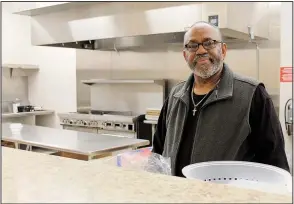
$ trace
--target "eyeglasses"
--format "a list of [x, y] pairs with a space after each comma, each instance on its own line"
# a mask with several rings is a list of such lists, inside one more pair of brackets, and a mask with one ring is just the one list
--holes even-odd
[[215, 48], [217, 43], [224, 43], [221, 41], [213, 40], [209, 40], [201, 43], [190, 43], [185, 45], [185, 48], [190, 52], [196, 52], [199, 48], [201, 44], [206, 50], [209, 50]]

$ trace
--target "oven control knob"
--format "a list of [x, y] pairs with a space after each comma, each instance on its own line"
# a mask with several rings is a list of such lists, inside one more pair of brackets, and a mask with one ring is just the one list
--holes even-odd
[[87, 121], [83, 121], [83, 125], [87, 126], [88, 124], [88, 122]]
[[69, 120], [69, 124], [73, 124], [75, 122], [73, 120]]

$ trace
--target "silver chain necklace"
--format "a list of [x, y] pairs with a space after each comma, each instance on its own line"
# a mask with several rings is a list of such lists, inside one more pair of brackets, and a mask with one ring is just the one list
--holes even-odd
[[[203, 98], [204, 99], [202, 99], [196, 104], [195, 104], [193, 95], [195, 82], [194, 81], [191, 93], [191, 97], [194, 107], [193, 111], [192, 109], [193, 113], [193, 115], [194, 117], [197, 110], [198, 105], [207, 97], [209, 93], [206, 94]], [[218, 83], [217, 81], [215, 88], [217, 86], [220, 81], [220, 80], [219, 78]]]

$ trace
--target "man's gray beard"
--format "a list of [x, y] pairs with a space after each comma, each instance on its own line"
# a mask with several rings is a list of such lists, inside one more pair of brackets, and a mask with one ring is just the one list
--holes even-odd
[[220, 61], [215, 63], [214, 63], [210, 69], [209, 65], [202, 65], [200, 68], [196, 69], [196, 65], [195, 67], [192, 63], [192, 65], [189, 64], [190, 69], [192, 70], [195, 75], [203, 79], [207, 79], [215, 75], [222, 67], [222, 61]]

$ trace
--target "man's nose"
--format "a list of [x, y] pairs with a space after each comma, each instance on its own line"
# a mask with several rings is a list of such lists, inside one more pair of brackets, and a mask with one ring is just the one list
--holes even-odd
[[197, 55], [200, 54], [201, 55], [202, 54], [206, 54], [207, 52], [207, 50], [202, 46], [204, 45], [199, 45], [198, 49], [196, 53]]

